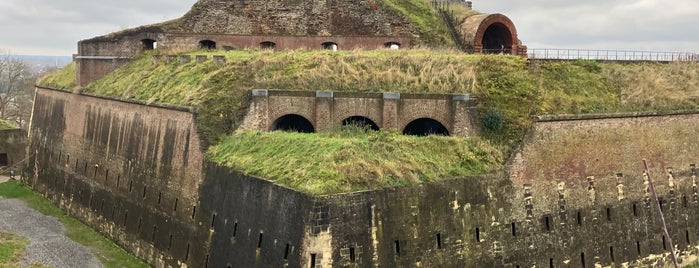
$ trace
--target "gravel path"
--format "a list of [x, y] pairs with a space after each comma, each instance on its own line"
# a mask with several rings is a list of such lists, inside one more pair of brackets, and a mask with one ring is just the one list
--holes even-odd
[[0, 196], [0, 231], [11, 233], [23, 236], [29, 239], [30, 241], [26, 248], [25, 260], [22, 261], [22, 265], [34, 263], [40, 263], [50, 267], [61, 268], [83, 267], [87, 268], [102, 267], [102, 265], [96, 257], [90, 253], [89, 249], [71, 240], [64, 235], [64, 226], [54, 218], [46, 216], [26, 206], [22, 201], [14, 199], [6, 199]]

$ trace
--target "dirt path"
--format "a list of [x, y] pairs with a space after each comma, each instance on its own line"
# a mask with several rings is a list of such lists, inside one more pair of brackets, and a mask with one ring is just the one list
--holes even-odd
[[[14, 199], [6, 199], [0, 196], [0, 231], [16, 234], [26, 237], [31, 242], [26, 246], [24, 265], [34, 263], [40, 263], [54, 268], [84, 267], [89, 268], [102, 266], [98, 259], [90, 253], [89, 249], [71, 240], [64, 235], [64, 226], [54, 218], [46, 216], [26, 206], [22, 201]], [[4, 182], [7, 178], [0, 177], [0, 183]]]

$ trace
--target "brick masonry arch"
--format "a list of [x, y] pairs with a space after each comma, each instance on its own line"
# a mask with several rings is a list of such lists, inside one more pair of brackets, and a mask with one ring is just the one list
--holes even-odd
[[[513, 22], [506, 16], [502, 14], [480, 14], [469, 17], [459, 26], [460, 32], [470, 49], [475, 53], [487, 53], [484, 43], [484, 38], [487, 42], [488, 35], [497, 34], [501, 39], [505, 39], [507, 44], [503, 49], [508, 54], [526, 56], [526, 46], [521, 45], [518, 36], [516, 28]], [[490, 51], [491, 53], [497, 51]]]

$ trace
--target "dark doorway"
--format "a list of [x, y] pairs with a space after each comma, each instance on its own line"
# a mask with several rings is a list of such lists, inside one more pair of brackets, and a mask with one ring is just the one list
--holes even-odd
[[353, 126], [362, 127], [366, 129], [367, 130], [371, 130], [378, 131], [379, 129], [378, 125], [370, 119], [362, 116], [352, 116], [342, 121], [342, 126]]
[[510, 54], [512, 53], [511, 49], [513, 45], [512, 34], [509, 28], [503, 24], [499, 23], [494, 23], [487, 28], [484, 34], [482, 42], [483, 48], [483, 53], [490, 54]]
[[302, 116], [294, 114], [289, 114], [291, 115], [286, 115], [279, 118], [272, 124], [271, 128], [272, 132], [277, 130], [290, 132], [311, 133], [316, 132], [311, 122]]
[[211, 50], [216, 49], [216, 42], [215, 42], [211, 40], [203, 40], [199, 42], [199, 44], [201, 49], [207, 49]]
[[6, 153], [0, 153], [0, 166], [8, 166], [9, 164], [8, 157]]
[[276, 44], [274, 42], [266, 41], [260, 43], [260, 48], [263, 49], [274, 49], [276, 48]]
[[400, 49], [400, 43], [394, 42], [388, 42], [384, 44], [385, 47], [391, 49]]
[[448, 136], [449, 134], [448, 130], [439, 122], [433, 119], [427, 118], [420, 118], [409, 123], [404, 129], [403, 134], [408, 135], [422, 136], [435, 135], [439, 135]]
[[330, 50], [337, 51], [338, 49], [339, 48], [337, 43], [331, 42], [324, 42], [326, 43], [322, 43], [322, 48], [325, 49]]
[[141, 39], [143, 51], [144, 50], [153, 50], [157, 48], [157, 43], [155, 40], [151, 39], [143, 39], [142, 41]]

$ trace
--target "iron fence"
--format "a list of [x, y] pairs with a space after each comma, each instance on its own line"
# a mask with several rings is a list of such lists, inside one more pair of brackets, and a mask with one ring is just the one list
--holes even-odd
[[578, 59], [591, 60], [624, 61], [647, 61], [670, 62], [678, 61], [687, 62], [699, 62], [699, 54], [688, 52], [664, 52], [642, 51], [610, 50], [596, 50], [574, 49], [533, 49], [529, 48], [527, 54], [529, 59], [567, 60], [574, 60]]

